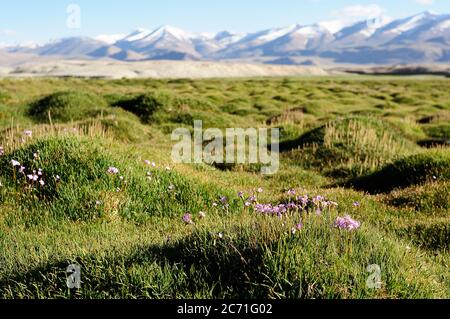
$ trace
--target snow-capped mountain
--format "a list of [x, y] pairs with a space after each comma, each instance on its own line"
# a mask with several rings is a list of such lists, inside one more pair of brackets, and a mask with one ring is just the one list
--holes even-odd
[[333, 40], [333, 36], [326, 28], [319, 25], [305, 26], [296, 24], [282, 28], [274, 28], [250, 34], [235, 42], [229, 45], [224, 49], [216, 53], [215, 57], [224, 58], [234, 58], [254, 56], [267, 56], [294, 55], [299, 51], [316, 49], [328, 43]]
[[87, 37], [72, 37], [68, 38], [65, 38], [53, 41], [44, 45], [32, 46], [27, 46], [21, 45], [12, 49], [15, 51], [28, 53], [32, 53], [43, 56], [48, 56], [52, 55], [72, 58], [77, 57], [81, 57], [86, 56], [90, 53], [100, 48], [106, 44], [106, 43]]
[[335, 38], [333, 42], [333, 47], [355, 46], [356, 43], [364, 43], [378, 31], [381, 28], [390, 22], [391, 22], [391, 19], [386, 17], [379, 17], [359, 22], [345, 27], [340, 30], [334, 34]]
[[[427, 11], [410, 17], [391, 21], [381, 20], [366, 24], [360, 23], [344, 29], [335, 35], [336, 39], [330, 47], [322, 48], [321, 57], [329, 58], [336, 62], [365, 64], [366, 63], [384, 64], [450, 62], [447, 52], [450, 47], [450, 15], [443, 15]], [[357, 38], [351, 31], [357, 30]]]
[[390, 44], [403, 41], [401, 39], [408, 34], [421, 30], [424, 31], [428, 30], [437, 20], [444, 19], [446, 18], [446, 15], [439, 15], [429, 11], [428, 11], [403, 19], [395, 20], [388, 24], [383, 26], [377, 30], [369, 40], [371, 45]]
[[93, 59], [105, 58], [128, 61], [159, 59], [184, 60], [224, 60], [241, 59], [279, 63], [286, 61], [290, 63], [311, 63], [312, 58], [330, 59], [334, 62], [357, 63], [404, 63], [441, 62], [450, 61], [450, 14], [439, 14], [427, 11], [410, 17], [395, 20], [384, 17], [380, 17], [352, 23], [337, 20], [321, 22], [311, 25], [295, 24], [279, 28], [274, 28], [246, 34], [223, 31], [216, 34], [206, 33], [193, 33], [171, 26], [163, 26], [153, 30], [139, 28], [127, 34], [109, 35], [101, 35], [94, 38], [79, 37], [62, 39], [34, 47], [18, 46], [1, 48], [13, 52], [24, 52], [43, 56], [54, 55], [71, 58], [85, 57]]
[[195, 40], [200, 37], [175, 27], [169, 26], [163, 26], [153, 31], [141, 29], [135, 31], [115, 43], [116, 46], [124, 50], [130, 50], [143, 55], [150, 59], [161, 59], [165, 58], [170, 59], [181, 57], [184, 59], [201, 59], [202, 57], [195, 47]]
[[399, 29], [395, 30], [395, 31], [401, 33], [392, 41], [399, 44], [411, 43], [424, 42], [433, 42], [448, 43], [450, 39], [450, 15], [446, 15], [428, 14], [427, 16], [423, 16], [420, 23], [415, 23], [411, 22], [410, 28], [404, 28], [399, 32]]

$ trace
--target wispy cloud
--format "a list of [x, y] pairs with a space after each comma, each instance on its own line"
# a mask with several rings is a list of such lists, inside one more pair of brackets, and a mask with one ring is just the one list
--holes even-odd
[[0, 35], [5, 36], [15, 36], [17, 34], [16, 31], [8, 29], [0, 29]]
[[381, 16], [385, 11], [382, 7], [376, 4], [370, 4], [366, 5], [354, 5], [348, 6], [340, 10], [332, 12], [331, 15], [340, 19], [345, 20], [353, 20], [368, 19]]
[[434, 0], [414, 0], [418, 3], [422, 5], [430, 5], [434, 4]]

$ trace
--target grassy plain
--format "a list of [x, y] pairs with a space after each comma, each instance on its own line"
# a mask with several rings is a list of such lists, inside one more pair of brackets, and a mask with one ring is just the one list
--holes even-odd
[[[450, 79], [435, 77], [385, 77], [350, 76], [342, 77], [268, 78], [189, 80], [118, 80], [63, 78], [4, 79], [0, 81], [0, 213], [0, 298], [449, 298], [450, 166]], [[193, 120], [202, 120], [204, 128], [253, 127], [277, 127], [281, 129], [281, 165], [278, 174], [263, 177], [255, 165], [172, 164], [170, 132], [179, 127], [192, 128]], [[255, 212], [255, 204], [245, 207], [248, 197], [255, 195], [257, 203], [277, 204], [293, 202], [293, 190], [296, 196], [309, 195], [308, 212], [292, 211], [280, 217]], [[82, 289], [72, 291], [66, 287], [66, 267], [70, 264], [81, 265]], [[334, 219], [346, 214], [362, 223], [360, 229], [348, 231], [333, 227]], [[381, 267], [381, 287], [375, 290], [367, 286], [368, 266], [374, 264]], [[339, 206], [322, 207], [318, 213], [312, 199], [319, 195]], [[181, 218], [188, 212], [194, 223], [186, 224]], [[106, 173], [109, 167], [119, 168], [118, 175]], [[38, 175], [35, 181], [27, 175]], [[243, 200], [237, 192], [245, 192]], [[13, 167], [13, 160], [21, 164]]]

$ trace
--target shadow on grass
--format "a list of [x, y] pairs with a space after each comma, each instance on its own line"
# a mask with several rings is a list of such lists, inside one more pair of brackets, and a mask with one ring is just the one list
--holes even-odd
[[[244, 242], [240, 245], [235, 241], [224, 238], [220, 239], [213, 234], [202, 233], [192, 235], [176, 243], [138, 248], [126, 256], [112, 254], [106, 258], [90, 255], [71, 260], [62, 260], [40, 266], [26, 272], [0, 280], [0, 297], [5, 298], [117, 298], [125, 297], [146, 298], [176, 298], [182, 296], [194, 296], [208, 292], [208, 297], [215, 298], [262, 298], [267, 295], [267, 291], [257, 283], [261, 283], [265, 280], [262, 275], [263, 253], [261, 246], [248, 247]], [[158, 277], [148, 278], [134, 283], [130, 270], [134, 268], [143, 269], [148, 269], [156, 264], [161, 271], [167, 270], [171, 273], [169, 283], [170, 288], [162, 294], [157, 287], [164, 285]], [[69, 264], [77, 264], [81, 268], [82, 290], [68, 290], [66, 283], [67, 277], [65, 270]], [[144, 270], [143, 275], [149, 274]], [[150, 287], [153, 283], [156, 287]]]

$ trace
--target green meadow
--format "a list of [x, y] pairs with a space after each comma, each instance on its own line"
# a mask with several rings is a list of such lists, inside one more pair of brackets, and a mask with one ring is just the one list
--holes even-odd
[[[450, 298], [449, 257], [450, 227], [450, 77], [391, 77], [344, 76], [336, 77], [221, 79], [196, 80], [184, 79], [163, 80], [55, 78], [0, 79], [0, 298], [73, 298], [86, 299], [109, 298], [150, 299], [183, 298], [353, 299], [366, 298]], [[194, 120], [203, 120], [203, 128], [280, 128], [280, 170], [274, 175], [260, 175], [260, 164], [174, 164], [171, 159], [172, 146], [171, 134], [177, 127], [192, 129]], [[68, 289], [66, 268], [72, 264], [80, 265], [81, 289]], [[262, 213], [260, 206], [283, 207], [290, 204], [292, 208], [278, 213]], [[338, 221], [347, 215], [358, 224], [352, 229], [339, 226]], [[372, 265], [378, 265], [380, 272], [374, 274]]]

